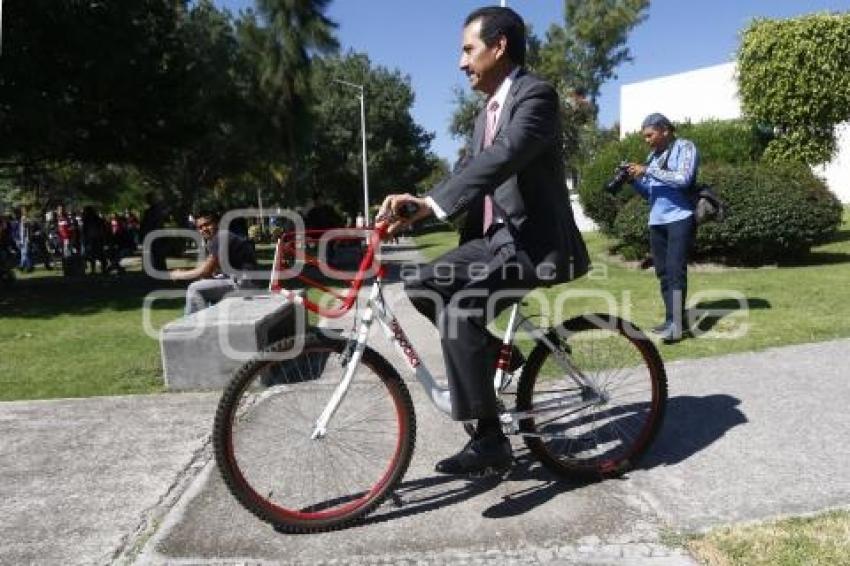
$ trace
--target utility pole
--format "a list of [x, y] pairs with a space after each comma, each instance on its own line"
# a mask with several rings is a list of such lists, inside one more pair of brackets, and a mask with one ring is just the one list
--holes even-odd
[[369, 226], [369, 198], [368, 181], [367, 158], [366, 129], [365, 98], [365, 92], [364, 85], [352, 83], [338, 79], [334, 79], [334, 82], [359, 90], [359, 94], [361, 121], [362, 155], [363, 182], [364, 204], [364, 218], [365, 226]]

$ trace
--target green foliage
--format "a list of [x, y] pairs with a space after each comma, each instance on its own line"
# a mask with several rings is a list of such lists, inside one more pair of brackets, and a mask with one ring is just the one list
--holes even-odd
[[[562, 68], [562, 76], [574, 76], [574, 86], [585, 87], [595, 107], [602, 84], [609, 79], [617, 77], [615, 70], [621, 63], [632, 61], [630, 52], [626, 44], [629, 32], [646, 18], [650, 0], [565, 0], [565, 25], [563, 34], [551, 34], [552, 58], [564, 57], [566, 68]], [[561, 36], [563, 43], [556, 39]]]
[[761, 19], [753, 21], [743, 34], [738, 56], [739, 90], [745, 115], [775, 128], [778, 134], [768, 148], [765, 157], [775, 162], [792, 160], [812, 164], [829, 161], [835, 150], [834, 126], [850, 119], [850, 43], [850, 13], [816, 14], [782, 21]]
[[259, 27], [254, 20], [249, 23], [254, 27], [248, 37], [253, 39], [252, 51], [259, 55], [253, 62], [259, 71], [260, 84], [265, 100], [271, 107], [271, 119], [277, 122], [291, 151], [305, 143], [311, 125], [308, 109], [312, 99], [311, 82], [311, 60], [313, 56], [335, 52], [340, 45], [333, 35], [336, 24], [323, 15], [331, 0], [256, 0], [258, 11], [267, 25]]
[[[704, 166], [700, 176], [703, 181], [713, 186], [726, 205], [726, 217], [723, 222], [710, 222], [698, 227], [694, 256], [751, 264], [785, 260], [805, 254], [813, 246], [827, 242], [833, 237], [841, 222], [842, 208], [837, 199], [805, 164], [788, 164], [750, 163], [743, 165], [717, 164]], [[639, 259], [649, 254], [649, 243], [647, 223], [649, 209], [643, 198], [635, 197], [625, 202], [619, 210], [614, 222], [613, 231], [619, 240], [616, 250], [628, 259]]]
[[428, 148], [433, 136], [414, 122], [410, 113], [414, 100], [410, 79], [397, 71], [373, 66], [367, 55], [351, 52], [343, 56], [331, 56], [315, 60], [313, 89], [321, 94], [312, 108], [314, 119], [313, 138], [304, 165], [305, 186], [310, 188], [308, 196], [321, 196], [338, 204], [341, 209], [353, 215], [362, 210], [362, 169], [360, 104], [357, 91], [335, 82], [339, 80], [365, 85], [369, 190], [371, 203], [379, 202], [392, 190], [411, 190], [433, 170], [434, 162]]
[[736, 164], [748, 163], [761, 160], [771, 136], [753, 123], [744, 119], [735, 120], [710, 120], [695, 124], [687, 123], [679, 125], [677, 132], [678, 136], [692, 141], [699, 150], [701, 164], [721, 163]]
[[4, 3], [3, 55], [0, 59], [0, 158], [16, 164], [71, 160], [99, 163], [125, 160], [132, 154], [136, 160], [155, 161], [161, 155], [159, 149], [187, 136], [182, 127], [180, 82], [184, 70], [177, 56], [181, 42], [181, 21], [186, 9], [186, 0], [127, 0], [119, 2], [80, 2], [76, 0], [18, 0]]
[[[698, 256], [747, 262], [772, 261], [805, 253], [814, 245], [828, 241], [840, 224], [842, 209], [837, 199], [806, 165], [799, 164], [758, 162], [766, 144], [765, 136], [745, 120], [683, 124], [678, 130], [680, 136], [694, 142], [700, 152], [701, 160], [699, 180], [713, 186], [726, 205], [726, 219], [720, 223], [707, 223], [699, 228], [695, 251]], [[628, 259], [639, 259], [649, 254], [648, 208], [643, 199], [627, 184], [615, 196], [605, 192], [602, 187], [613, 176], [614, 168], [620, 161], [643, 162], [648, 152], [638, 132], [602, 148], [594, 161], [583, 170], [579, 193], [584, 210], [600, 227], [603, 232], [617, 238], [616, 250]]]
[[329, 0], [266, 0], [259, 3], [262, 20], [250, 9], [235, 23], [229, 12], [218, 10], [211, 0], [128, 0], [120, 2], [80, 2], [76, 0], [17, 0], [8, 5], [4, 29], [4, 51], [0, 69], [0, 172], [44, 200], [55, 198], [110, 200], [108, 195], [76, 193], [77, 183], [66, 183], [56, 171], [70, 168], [92, 170], [132, 165], [160, 190], [174, 208], [185, 211], [209, 196], [218, 197], [231, 186], [237, 189], [222, 201], [243, 203], [255, 199], [257, 186], [299, 181], [297, 174], [277, 175], [285, 159], [288, 173], [296, 169], [298, 155], [310, 141], [310, 61], [316, 54], [335, 49], [334, 24], [322, 16]]
[[614, 250], [622, 255], [626, 260], [640, 260], [648, 255], [649, 229], [647, 223], [649, 212], [649, 206], [644, 199], [638, 197], [628, 199], [620, 208], [614, 222], [613, 231], [620, 240]]
[[702, 179], [715, 187], [727, 206], [726, 219], [720, 223], [709, 223], [700, 228], [697, 241], [697, 252], [705, 255], [726, 256], [749, 262], [773, 261], [804, 254], [813, 246], [829, 241], [840, 225], [843, 210], [839, 201], [827, 188], [823, 181], [817, 178], [806, 165], [794, 163], [754, 163], [745, 165], [717, 165], [705, 168], [700, 175]]

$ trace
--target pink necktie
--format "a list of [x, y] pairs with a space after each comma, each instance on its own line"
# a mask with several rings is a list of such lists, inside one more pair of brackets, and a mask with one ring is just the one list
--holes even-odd
[[[494, 100], [488, 104], [483, 145], [484, 149], [488, 147], [492, 144], [495, 133], [498, 114], [499, 105], [498, 101]], [[483, 231], [486, 234], [493, 221], [493, 203], [492, 198], [489, 194], [484, 197], [484, 208]]]

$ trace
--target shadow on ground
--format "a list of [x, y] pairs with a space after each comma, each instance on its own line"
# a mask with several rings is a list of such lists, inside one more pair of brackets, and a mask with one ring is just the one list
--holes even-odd
[[697, 336], [709, 332], [724, 318], [745, 310], [752, 310], [769, 309], [773, 307], [767, 299], [754, 297], [746, 299], [746, 305], [735, 299], [724, 299], [712, 301], [704, 301], [688, 309], [688, 316], [690, 320], [689, 327], [693, 336]]
[[[165, 289], [179, 290], [185, 288], [169, 282], [152, 279], [139, 272], [130, 272], [119, 275], [89, 275], [81, 277], [65, 278], [60, 272], [55, 275], [29, 279], [21, 279], [16, 282], [14, 288], [0, 298], [0, 308], [6, 316], [26, 318], [51, 318], [67, 314], [86, 315], [108, 310], [119, 311], [132, 311], [140, 309], [147, 294], [153, 291]], [[172, 300], [158, 300], [151, 305], [155, 309], [164, 309], [182, 305], [183, 297]]]
[[[499, 502], [484, 510], [481, 516], [491, 519], [519, 516], [531, 511], [563, 493], [581, 489], [592, 483], [561, 478], [540, 465], [525, 448], [517, 451], [514, 466], [504, 478], [494, 477], [474, 480], [455, 476], [435, 475], [402, 482], [396, 491], [395, 504], [386, 504], [354, 527], [382, 523], [433, 511], [440, 508], [460, 504], [500, 485], [508, 491]], [[639, 465], [640, 469], [647, 470], [657, 467], [677, 464], [700, 452], [722, 437], [731, 429], [747, 422], [745, 415], [739, 410], [740, 400], [728, 395], [710, 395], [705, 397], [679, 396], [669, 399], [664, 422], [657, 438]], [[620, 478], [605, 481], [622, 481]]]

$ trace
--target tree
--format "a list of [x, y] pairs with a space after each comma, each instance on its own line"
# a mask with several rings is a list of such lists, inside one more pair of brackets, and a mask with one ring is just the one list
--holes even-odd
[[261, 30], [255, 30], [251, 36], [258, 42], [261, 55], [258, 61], [260, 84], [268, 99], [277, 106], [271, 117], [285, 134], [287, 146], [292, 153], [308, 138], [310, 123], [308, 110], [311, 97], [310, 62], [313, 55], [334, 52], [340, 46], [333, 34], [336, 25], [323, 14], [331, 0], [256, 0], [258, 11], [268, 25]]
[[180, 20], [185, 11], [186, 0], [129, 0], [118, 2], [59, 0], [12, 0], [5, 3], [3, 55], [0, 59], [0, 158], [6, 166], [24, 165], [33, 168], [44, 162], [71, 160], [101, 163], [127, 160], [129, 155], [140, 161], [155, 161], [160, 157], [159, 150], [183, 135], [177, 98], [181, 71], [173, 63], [180, 36]]
[[850, 13], [837, 14], [818, 14], [782, 21], [761, 19], [753, 21], [744, 33], [738, 55], [738, 82], [744, 115], [773, 128], [776, 135], [766, 150], [765, 159], [777, 161], [797, 161], [813, 165], [831, 160], [836, 148], [834, 126], [850, 119], [850, 43]]
[[646, 18], [650, 0], [564, 0], [565, 24], [563, 28], [553, 25], [547, 33], [546, 41], [540, 47], [540, 71], [549, 80], [586, 92], [595, 110], [601, 86], [609, 79], [616, 78], [616, 68], [623, 63], [633, 60], [626, 44], [629, 32]]
[[275, 154], [279, 157], [283, 145], [280, 133], [268, 120], [269, 110], [259, 96], [251, 54], [245, 52], [239, 41], [234, 23], [229, 14], [216, 8], [210, 0], [200, 0], [191, 8], [182, 26], [181, 45], [175, 56], [175, 62], [184, 70], [179, 87], [181, 120], [186, 135], [167, 146], [165, 156], [155, 164], [145, 164], [144, 170], [156, 181], [163, 191], [173, 193], [177, 198], [175, 207], [185, 212], [191, 210], [203, 193], [226, 187], [228, 180], [256, 167]]
[[362, 178], [359, 101], [350, 89], [334, 82], [336, 78], [365, 86], [367, 133], [367, 145], [370, 199], [377, 203], [392, 190], [411, 189], [431, 171], [433, 156], [427, 151], [433, 136], [414, 122], [409, 113], [415, 98], [408, 77], [382, 67], [373, 68], [367, 55], [351, 52], [343, 56], [333, 56], [315, 60], [314, 89], [323, 95], [316, 98], [312, 111], [315, 118], [311, 148], [306, 160], [305, 175], [312, 194], [306, 196], [323, 196], [340, 204], [344, 211], [354, 214], [362, 209]]
[[309, 138], [309, 62], [314, 53], [336, 47], [331, 24], [320, 14], [329, 0], [261, 0], [262, 24], [251, 11], [238, 23], [208, 0], [128, 0], [117, 2], [66, 0], [9, 0], [4, 47], [0, 69], [0, 173], [42, 195], [93, 197], [65, 171], [86, 171], [87, 177], [113, 178], [113, 171], [140, 171], [186, 211], [208, 190], [221, 194], [234, 180], [279, 185], [289, 178], [299, 152]]

